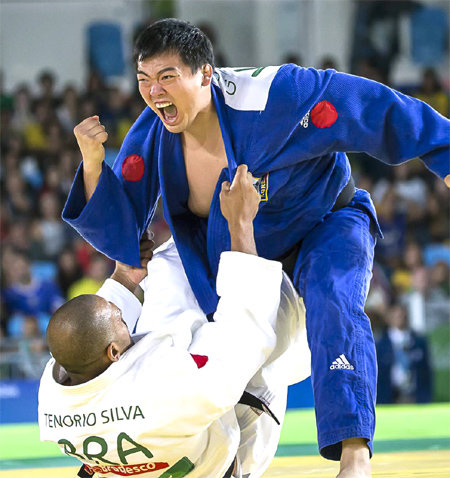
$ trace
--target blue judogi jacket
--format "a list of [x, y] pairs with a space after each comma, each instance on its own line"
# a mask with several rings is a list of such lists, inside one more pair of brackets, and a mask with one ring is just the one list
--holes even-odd
[[[345, 152], [365, 152], [386, 163], [394, 165], [419, 156], [428, 168], [442, 178], [450, 172], [449, 138], [450, 122], [425, 103], [404, 95], [376, 82], [331, 70], [306, 69], [291, 64], [278, 67], [225, 69], [217, 69], [212, 87], [212, 96], [219, 120], [229, 166], [223, 169], [216, 186], [208, 219], [199, 218], [190, 212], [187, 206], [189, 193], [180, 135], [168, 132], [156, 114], [146, 108], [129, 131], [112, 169], [104, 164], [99, 183], [89, 202], [85, 202], [81, 165], [78, 170], [63, 213], [63, 218], [97, 249], [113, 259], [139, 267], [139, 241], [152, 219], [158, 198], [162, 196], [165, 218], [170, 227], [192, 288], [204, 312], [208, 314], [216, 309], [215, 279], [221, 251], [229, 249], [230, 241], [227, 223], [220, 210], [219, 195], [223, 180], [232, 181], [237, 165], [245, 163], [254, 177], [260, 178], [261, 207], [254, 223], [256, 243], [259, 255], [271, 259], [278, 258], [287, 252], [330, 212], [339, 194], [349, 180], [351, 172]], [[365, 191], [357, 190], [353, 201], [366, 209], [376, 223], [375, 212], [369, 196]]]

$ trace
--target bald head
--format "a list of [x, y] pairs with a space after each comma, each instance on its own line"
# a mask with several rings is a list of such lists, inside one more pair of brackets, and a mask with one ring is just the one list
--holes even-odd
[[81, 295], [69, 301], [58, 309], [51, 318], [47, 330], [47, 340], [50, 351], [55, 359], [69, 374], [88, 375], [92, 377], [106, 369], [115, 358], [108, 355], [111, 344], [115, 346], [120, 355], [132, 344], [126, 324], [123, 322], [120, 310], [115, 305], [96, 295]]

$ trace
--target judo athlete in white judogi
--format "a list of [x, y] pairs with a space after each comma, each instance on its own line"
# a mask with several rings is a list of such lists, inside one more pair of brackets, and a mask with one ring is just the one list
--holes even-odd
[[[208, 322], [191, 289], [173, 240], [160, 247], [148, 265], [148, 275], [141, 283], [145, 293], [143, 307], [131, 291], [138, 283], [139, 270], [118, 263], [112, 278], [108, 279], [96, 295], [76, 298], [61, 307], [51, 319], [47, 335], [53, 357], [48, 363], [42, 377], [39, 395], [39, 423], [42, 440], [56, 442], [67, 455], [78, 458], [84, 465], [79, 473], [90, 476], [95, 472], [101, 477], [132, 476], [163, 478], [183, 478], [260, 477], [268, 467], [276, 451], [286, 405], [287, 385], [307, 378], [310, 372], [310, 357], [306, 339], [304, 308], [290, 280], [282, 271], [281, 263], [257, 257], [252, 223], [257, 211], [259, 196], [245, 167], [241, 165], [231, 187], [225, 182], [221, 196], [221, 209], [229, 224], [232, 251], [222, 253], [217, 280], [217, 290], [220, 300], [213, 322]], [[264, 412], [239, 402], [244, 390], [261, 400]], [[129, 336], [128, 329], [137, 332], [134, 340]], [[303, 357], [302, 362], [291, 358], [299, 354]], [[97, 335], [102, 343], [95, 345]]]

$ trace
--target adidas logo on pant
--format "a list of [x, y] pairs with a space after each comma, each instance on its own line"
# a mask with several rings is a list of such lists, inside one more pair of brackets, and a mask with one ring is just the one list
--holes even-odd
[[330, 371], [331, 370], [341, 369], [354, 370], [354, 366], [349, 363], [344, 354], [341, 354], [332, 364], [330, 367]]

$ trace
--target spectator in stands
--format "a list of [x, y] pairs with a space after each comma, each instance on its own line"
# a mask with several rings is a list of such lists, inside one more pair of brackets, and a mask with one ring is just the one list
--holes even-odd
[[49, 70], [44, 70], [38, 75], [39, 94], [37, 98], [39, 102], [47, 103], [53, 110], [58, 106], [59, 100], [57, 96], [55, 91], [55, 87], [56, 79], [54, 73]]
[[85, 96], [82, 100], [80, 106], [80, 117], [84, 118], [87, 117], [92, 116], [98, 113], [98, 108], [97, 103], [99, 103], [98, 99], [96, 99], [92, 96]]
[[28, 155], [19, 159], [20, 167], [20, 172], [23, 178], [32, 188], [34, 192], [39, 189], [42, 185], [43, 180], [42, 173], [39, 166], [37, 159], [34, 155]]
[[44, 101], [37, 101], [33, 110], [33, 116], [31, 121], [27, 123], [24, 132], [24, 138], [26, 147], [33, 152], [41, 152], [46, 150], [49, 146], [47, 134], [47, 130], [49, 123], [53, 120], [54, 112], [50, 104]]
[[3, 202], [0, 202], [0, 240], [4, 245], [4, 242], [8, 236], [10, 228], [10, 225], [8, 219], [8, 214], [6, 210], [6, 208]]
[[68, 291], [71, 286], [76, 282], [83, 278], [83, 272], [81, 267], [77, 260], [75, 252], [72, 248], [67, 248], [58, 256], [58, 263], [57, 278], [58, 284], [66, 299], [67, 299], [68, 295]]
[[399, 298], [406, 307], [410, 326], [416, 333], [426, 333], [425, 300], [425, 296], [428, 285], [428, 271], [424, 263], [423, 254], [421, 247], [417, 242], [409, 240], [406, 246], [398, 267], [393, 272], [391, 279], [392, 286], [395, 296]]
[[[391, 179], [381, 178], [375, 185], [373, 191], [373, 200], [377, 203], [382, 201], [386, 193], [391, 187], [395, 190], [396, 196], [396, 209], [405, 216], [408, 228], [416, 240], [422, 244], [430, 240], [427, 228], [428, 186], [424, 178], [424, 167], [417, 161], [407, 165], [402, 164], [392, 169]], [[442, 208], [440, 212], [442, 215]]]
[[[416, 332], [424, 333], [432, 332], [441, 326], [448, 327], [450, 306], [449, 283], [449, 265], [445, 262], [441, 261], [429, 268], [424, 267], [416, 269], [412, 275], [411, 280], [411, 288], [401, 296], [401, 299], [408, 309], [410, 321], [410, 324]], [[446, 333], [448, 335], [448, 329]]]
[[2, 198], [5, 203], [6, 208], [11, 218], [26, 218], [30, 219], [33, 215], [35, 210], [34, 205], [35, 200], [32, 189], [25, 182], [19, 170], [15, 169], [16, 170], [9, 170], [5, 180], [5, 193], [3, 198]]
[[19, 333], [25, 316], [31, 315], [36, 317], [41, 320], [44, 327], [50, 316], [65, 301], [58, 287], [54, 281], [46, 281], [40, 280], [32, 276], [30, 268], [30, 261], [25, 255], [16, 251], [9, 251], [7, 256], [3, 253], [2, 264], [5, 276], [5, 286], [2, 291], [3, 301], [7, 310], [10, 321], [7, 328], [8, 332]]
[[449, 264], [443, 261], [439, 261], [434, 264], [431, 270], [430, 278], [431, 286], [431, 291], [436, 291], [436, 293], [442, 294], [443, 297], [448, 298], [450, 297], [450, 280], [449, 282], [450, 275], [450, 271]]
[[423, 171], [420, 167], [418, 174], [414, 174], [413, 165], [408, 165], [404, 163], [393, 168], [394, 175], [395, 189], [399, 199], [405, 209], [408, 209], [408, 205], [418, 206], [423, 209], [427, 203], [428, 195], [428, 190], [427, 185], [423, 177]]
[[24, 218], [19, 218], [10, 224], [8, 234], [2, 244], [4, 249], [9, 247], [24, 254], [28, 256], [32, 253], [32, 244], [30, 228], [30, 221]]
[[415, 333], [408, 325], [406, 308], [398, 303], [394, 303], [386, 317], [386, 330], [376, 343], [379, 375], [377, 393], [377, 403], [426, 403], [431, 401], [432, 395], [432, 375], [427, 342], [425, 338]]
[[353, 36], [351, 58], [351, 73], [359, 74], [358, 70], [364, 61], [369, 61], [371, 69], [375, 64], [377, 70], [385, 80], [389, 78], [391, 67], [399, 51], [399, 36], [400, 32], [399, 23], [401, 16], [411, 12], [419, 6], [419, 2], [412, 0], [405, 1], [401, 0], [380, 0], [376, 1], [355, 1], [355, 19], [353, 23]]
[[64, 199], [60, 192], [60, 180], [61, 182], [60, 173], [60, 169], [58, 164], [53, 163], [49, 163], [46, 169], [43, 184], [41, 185], [40, 192], [41, 197], [46, 194], [52, 193], [60, 199], [64, 201]]
[[128, 117], [123, 117], [120, 122], [118, 130], [116, 136], [116, 140], [121, 144], [125, 138], [126, 134], [133, 124], [137, 118], [143, 111], [142, 100], [139, 96], [132, 96], [129, 100]]
[[18, 355], [17, 359], [19, 369], [25, 378], [35, 379], [39, 379], [42, 374], [42, 371], [49, 357], [49, 352], [37, 319], [35, 316], [25, 316], [23, 320], [21, 333], [17, 342], [18, 350]]
[[388, 277], [383, 267], [375, 260], [372, 273], [372, 278], [365, 307], [366, 312], [370, 319], [374, 337], [377, 338], [385, 326], [384, 317], [386, 316], [389, 304], [392, 300], [393, 291]]
[[449, 264], [443, 261], [439, 261], [433, 265], [429, 273], [429, 285], [426, 291], [425, 298], [425, 309], [427, 325], [427, 329], [431, 331], [441, 326], [448, 327], [450, 315], [450, 273]]
[[54, 161], [58, 161], [60, 155], [62, 151], [65, 144], [65, 138], [64, 131], [60, 124], [58, 120], [54, 117], [47, 125], [45, 132], [47, 140], [46, 153], [47, 157], [51, 157]]
[[[91, 99], [100, 105], [106, 101], [105, 94], [107, 88], [106, 87], [104, 79], [102, 78], [100, 74], [90, 69], [89, 75], [87, 81], [86, 89], [86, 93], [85, 97]], [[80, 118], [84, 118], [86, 117], [82, 112]], [[94, 109], [97, 110], [97, 106], [95, 105]]]
[[39, 213], [40, 219], [35, 223], [34, 234], [34, 239], [36, 243], [40, 244], [40, 248], [43, 252], [43, 257], [39, 258], [42, 260], [55, 260], [66, 244], [66, 234], [67, 228], [61, 221], [60, 216], [62, 207], [55, 192], [50, 190], [42, 194], [39, 200]]
[[6, 90], [5, 92], [4, 83], [4, 75], [2, 70], [0, 70], [0, 110], [3, 111], [12, 111], [14, 104], [14, 100], [12, 96]]
[[216, 67], [225, 67], [229, 65], [229, 64], [223, 51], [220, 47], [217, 40], [217, 33], [213, 25], [207, 22], [203, 22], [197, 25], [209, 38], [213, 46], [215, 63]]
[[108, 143], [110, 147], [119, 148], [121, 144], [119, 138], [123, 138], [128, 130], [124, 132], [124, 123], [127, 127], [129, 124], [126, 118], [129, 118], [128, 99], [127, 95], [117, 87], [109, 87], [107, 94], [107, 100], [100, 114], [111, 135], [108, 139], [112, 140]]
[[23, 133], [28, 125], [35, 119], [32, 112], [32, 104], [31, 95], [29, 90], [27, 86], [21, 84], [16, 90], [14, 96], [14, 105], [13, 114], [11, 120], [12, 127], [19, 133]]
[[450, 113], [450, 102], [448, 93], [443, 88], [441, 82], [435, 69], [431, 68], [428, 68], [423, 71], [421, 83], [419, 88], [414, 96], [427, 103], [444, 116], [449, 117]]
[[384, 84], [389, 85], [389, 78], [388, 74], [386, 70], [382, 65], [383, 64], [382, 59], [376, 56], [371, 56], [362, 58], [356, 63], [355, 70], [355, 74]]
[[[6, 330], [6, 319], [7, 311], [2, 296], [0, 296], [0, 353], [4, 351], [4, 349], [9, 349], [8, 344], [5, 344]], [[2, 379], [3, 375], [0, 368], [0, 379], [1, 377]]]
[[303, 60], [301, 56], [297, 53], [291, 52], [284, 56], [282, 63], [290, 63], [295, 64], [300, 66], [304, 66]]
[[327, 55], [323, 57], [319, 63], [320, 64], [319, 68], [322, 69], [330, 69], [339, 70], [338, 65], [336, 60], [333, 56]]
[[87, 274], [77, 281], [72, 284], [68, 289], [67, 298], [69, 300], [80, 295], [87, 294], [95, 294], [109, 275], [111, 274], [112, 262], [100, 253], [94, 253], [90, 259], [90, 262], [88, 267]]
[[77, 91], [73, 85], [69, 85], [65, 87], [62, 97], [62, 102], [57, 110], [57, 116], [59, 121], [61, 125], [64, 129], [67, 134], [70, 134], [78, 122], [79, 121], [78, 106], [79, 99]]
[[66, 198], [72, 184], [73, 178], [75, 174], [79, 161], [78, 154], [74, 154], [73, 150], [66, 148], [61, 152], [57, 166], [58, 167], [59, 185], [59, 191], [65, 199]]
[[381, 202], [377, 204], [379, 222], [384, 235], [384, 239], [377, 242], [376, 249], [377, 258], [379, 262], [391, 271], [399, 265], [401, 255], [404, 247], [406, 236], [406, 214], [398, 210], [398, 204], [397, 195], [392, 185], [386, 192]]
[[409, 240], [406, 244], [400, 263], [396, 270], [393, 272], [391, 280], [396, 293], [399, 295], [407, 292], [411, 290], [413, 281], [413, 276], [420, 270], [425, 268], [422, 251], [420, 246], [417, 242]]
[[431, 242], [441, 242], [448, 241], [450, 226], [450, 190], [442, 184], [442, 181], [437, 180], [432, 182], [431, 192], [427, 205], [427, 221], [426, 228], [430, 234]]

